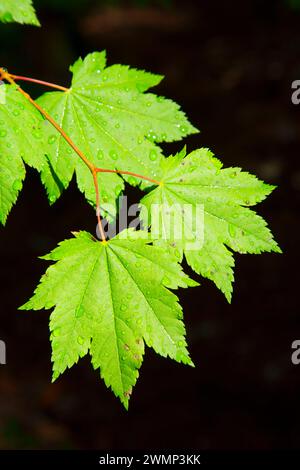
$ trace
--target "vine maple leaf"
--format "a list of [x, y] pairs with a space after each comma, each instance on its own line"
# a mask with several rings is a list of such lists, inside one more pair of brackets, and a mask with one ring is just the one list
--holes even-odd
[[64, 241], [51, 253], [43, 258], [57, 263], [48, 268], [33, 296], [21, 309], [34, 310], [55, 308], [51, 315], [50, 325], [52, 346], [53, 376], [54, 381], [60, 374], [90, 352], [94, 369], [100, 368], [101, 377], [119, 398], [126, 408], [143, 359], [144, 343], [161, 355], [189, 365], [193, 365], [186, 348], [185, 329], [182, 320], [182, 310], [175, 295], [167, 288], [194, 286], [198, 284], [184, 274], [174, 254], [158, 247], [151, 246], [147, 232], [128, 230], [122, 232], [116, 237], [105, 243], [95, 241], [91, 235], [86, 232], [75, 233], [75, 238]]
[[[272, 192], [274, 186], [266, 184], [247, 172], [242, 172], [240, 168], [230, 168], [222, 169], [222, 163], [207, 149], [202, 148], [187, 155], [184, 150], [175, 156], [170, 157], [161, 163], [163, 176], [161, 184], [141, 200], [141, 217], [147, 225], [152, 223], [152, 232], [155, 233], [156, 243], [161, 245], [172, 244], [180, 260], [184, 254], [188, 263], [195, 272], [213, 281], [225, 295], [228, 301], [231, 301], [234, 260], [232, 250], [241, 253], [281, 252], [264, 220], [253, 211], [244, 206], [252, 206], [261, 201]], [[196, 207], [199, 209], [198, 218], [199, 226], [195, 227]], [[160, 208], [156, 213], [155, 229], [153, 225], [155, 219], [151, 208]], [[179, 226], [182, 230], [178, 231]]]
[[[161, 149], [154, 142], [177, 140], [197, 130], [189, 122], [177, 104], [170, 100], [148, 93], [143, 93], [148, 89], [158, 84], [163, 77], [121, 65], [106, 66], [106, 52], [90, 53], [84, 60], [80, 59], [69, 69], [73, 72], [72, 86], [68, 91], [47, 93], [38, 99], [37, 103], [50, 114], [91, 162], [99, 167], [129, 171], [155, 178], [159, 170], [162, 157]], [[75, 170], [79, 188], [94, 205], [95, 191], [89, 170], [57, 132], [48, 124], [48, 143], [47, 152], [49, 164], [42, 172], [41, 176], [52, 204], [59, 197], [63, 189], [67, 187]], [[116, 198], [124, 189], [124, 180], [116, 174], [103, 174], [101, 178], [101, 201], [114, 207]], [[130, 176], [124, 176], [125, 180], [134, 185], [140, 184], [140, 180]], [[143, 187], [150, 184], [143, 182]]]
[[22, 187], [26, 172], [24, 162], [30, 166], [40, 171], [45, 161], [45, 157], [43, 147], [43, 125], [44, 121], [40, 113], [27, 101], [25, 97], [18, 92], [15, 86], [11, 85], [1, 85], [0, 90], [0, 223], [5, 224], [7, 216], [16, 200]]
[[10, 22], [17, 22], [23, 24], [31, 24], [37, 26], [41, 25], [40, 24], [36, 16], [34, 8], [31, 0], [0, 0], [0, 21], [7, 23]]

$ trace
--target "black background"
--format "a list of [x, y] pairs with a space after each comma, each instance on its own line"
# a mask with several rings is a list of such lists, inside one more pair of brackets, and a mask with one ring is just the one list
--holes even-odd
[[[86, 358], [52, 385], [47, 312], [18, 312], [16, 308], [27, 300], [47, 264], [36, 257], [52, 249], [73, 230], [95, 230], [95, 215], [73, 183], [58, 202], [50, 209], [38, 175], [30, 170], [23, 191], [0, 236], [0, 288], [1, 304], [0, 337], [7, 345], [7, 366], [0, 366], [0, 448], [5, 449], [177, 449], [184, 448], [213, 449], [270, 449], [299, 447], [299, 404], [300, 368], [291, 363], [291, 343], [300, 337], [300, 328], [298, 299], [300, 167], [300, 108], [291, 103], [291, 82], [300, 78], [300, 13], [295, 2], [273, 1], [155, 1], [141, 2], [119, 1], [113, 8], [102, 1], [54, 2], [37, 0], [36, 4], [43, 27], [39, 29], [28, 26], [0, 25], [0, 63], [13, 73], [32, 76], [68, 86], [70, 77], [68, 66], [80, 56], [95, 50], [107, 49], [109, 64], [121, 63], [163, 74], [167, 77], [155, 92], [172, 98], [180, 103], [201, 134], [185, 139], [189, 151], [201, 146], [210, 147], [222, 160], [225, 166], [238, 165], [279, 187], [258, 209], [267, 220], [285, 254], [236, 255], [236, 279], [232, 304], [228, 305], [224, 297], [209, 281], [203, 280], [200, 287], [178, 292], [184, 309], [191, 354], [197, 367], [193, 369], [162, 358], [148, 350], [127, 413], [94, 371]], [[167, 155], [182, 148], [181, 142], [164, 146]], [[35, 97], [45, 89], [24, 85]], [[138, 202], [140, 193], [129, 189], [131, 202]]]

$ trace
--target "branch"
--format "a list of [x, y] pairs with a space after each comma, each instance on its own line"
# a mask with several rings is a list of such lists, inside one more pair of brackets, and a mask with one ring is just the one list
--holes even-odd
[[29, 77], [21, 76], [10, 74], [9, 74], [12, 79], [16, 81], [16, 80], [20, 80], [34, 83], [60, 90], [65, 92], [69, 91], [69, 89], [65, 87], [52, 83], [36, 79]]
[[80, 158], [87, 166], [90, 170], [92, 174], [95, 187], [96, 197], [96, 213], [99, 226], [99, 230], [101, 235], [102, 241], [106, 243], [106, 239], [101, 220], [100, 212], [99, 193], [99, 188], [97, 178], [97, 173], [95, 170], [95, 166], [80, 150], [71, 139], [49, 114], [34, 101], [29, 94], [24, 91], [20, 86], [16, 84], [12, 75], [2, 68], [0, 68], [0, 78], [7, 80], [11, 84], [17, 86], [17, 90], [39, 111], [46, 120], [50, 122], [53, 126], [61, 135], [67, 142]]
[[15, 80], [22, 80], [48, 86], [67, 92], [70, 90], [66, 88], [55, 84], [31, 78], [9, 74], [4, 68], [0, 68], [0, 78], [6, 80], [11, 84], [17, 86], [17, 90], [25, 97], [60, 134], [85, 164], [92, 173], [96, 196], [96, 213], [99, 229], [101, 236], [102, 242], [106, 243], [106, 238], [101, 219], [100, 199], [99, 192], [99, 186], [97, 177], [97, 173], [112, 173], [129, 175], [152, 182], [157, 185], [161, 185], [161, 182], [151, 178], [135, 173], [128, 171], [115, 169], [115, 170], [101, 168], [97, 168], [83, 153], [53, 118], [38, 104], [32, 99], [30, 95], [23, 90], [20, 86], [16, 84]]
[[100, 168], [95, 168], [95, 171], [101, 173], [110, 173], [123, 174], [133, 176], [140, 179], [146, 180], [153, 183], [157, 185], [161, 185], [161, 182], [151, 178], [135, 173], [128, 171], [119, 170], [115, 169], [115, 170]]
[[98, 222], [98, 225], [101, 237], [103, 243], [107, 243], [106, 238], [101, 220], [100, 198], [99, 191], [99, 187], [98, 182], [96, 169], [92, 172], [95, 189], [96, 195], [96, 214]]

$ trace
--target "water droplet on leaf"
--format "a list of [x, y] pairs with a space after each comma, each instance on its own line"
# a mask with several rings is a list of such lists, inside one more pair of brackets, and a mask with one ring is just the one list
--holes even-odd
[[117, 160], [118, 159], [118, 155], [115, 151], [111, 150], [109, 153], [110, 157], [114, 160]]
[[59, 327], [55, 329], [52, 334], [54, 338], [55, 337], [58, 337], [60, 333], [60, 328]]
[[56, 140], [57, 137], [55, 135], [51, 135], [48, 140], [48, 141], [49, 144], [53, 144]]
[[229, 235], [232, 237], [235, 237], [236, 233], [236, 229], [234, 225], [230, 224], [228, 226]]
[[155, 161], [156, 160], [158, 156], [156, 151], [155, 150], [151, 150], [149, 154], [149, 158], [151, 161]]
[[101, 160], [104, 158], [104, 154], [102, 150], [99, 150], [97, 154], [97, 158]]

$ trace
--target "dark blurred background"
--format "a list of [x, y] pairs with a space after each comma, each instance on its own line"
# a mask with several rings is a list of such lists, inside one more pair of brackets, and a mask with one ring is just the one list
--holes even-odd
[[[0, 63], [12, 72], [64, 84], [69, 82], [68, 66], [81, 56], [95, 50], [107, 49], [109, 64], [121, 63], [163, 74], [167, 77], [155, 92], [172, 98], [179, 102], [202, 134], [185, 139], [189, 150], [208, 145], [226, 165], [237, 165], [280, 187], [257, 210], [267, 219], [283, 251], [284, 255], [236, 256], [236, 279], [232, 304], [228, 305], [223, 296], [210, 282], [203, 280], [201, 288], [178, 292], [184, 308], [191, 354], [197, 368], [192, 369], [162, 358], [148, 350], [127, 413], [91, 367], [87, 357], [52, 385], [48, 325], [49, 312], [18, 312], [16, 308], [27, 300], [47, 264], [36, 258], [54, 247], [74, 229], [95, 230], [94, 214], [73, 183], [58, 202], [50, 209], [38, 175], [30, 170], [19, 202], [10, 215], [5, 229], [1, 229], [0, 257], [1, 309], [0, 338], [7, 343], [7, 365], [0, 367], [0, 448], [5, 449], [213, 449], [257, 449], [298, 448], [300, 443], [299, 410], [300, 367], [291, 364], [291, 343], [300, 337], [300, 317], [298, 297], [300, 172], [300, 108], [291, 103], [291, 82], [300, 78], [300, 1], [166, 0], [130, 1], [34, 0], [43, 28], [15, 25], [0, 25]], [[183, 143], [163, 146], [167, 154], [180, 149]], [[44, 89], [23, 84], [25, 88], [37, 97]], [[138, 191], [128, 189], [132, 201], [137, 202], [141, 196]]]

